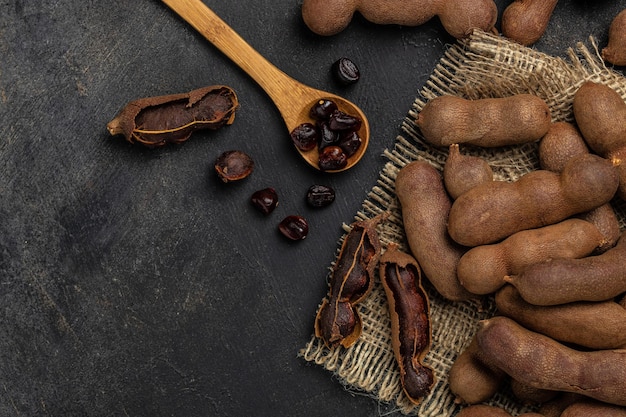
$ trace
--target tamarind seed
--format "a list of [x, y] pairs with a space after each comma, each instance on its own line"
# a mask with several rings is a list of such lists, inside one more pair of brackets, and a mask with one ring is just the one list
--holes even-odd
[[251, 197], [251, 202], [253, 206], [259, 210], [262, 214], [268, 215], [277, 207], [278, 203], [278, 195], [275, 189], [270, 187], [263, 189], [259, 190], [253, 193]]
[[333, 63], [332, 71], [337, 81], [343, 85], [350, 85], [356, 83], [360, 78], [360, 71], [357, 65], [351, 60], [347, 58], [343, 57]]
[[335, 192], [333, 188], [328, 186], [322, 185], [312, 185], [308, 190], [306, 198], [308, 204], [313, 207], [318, 208], [326, 207], [332, 203], [335, 199]]
[[322, 171], [338, 170], [344, 168], [347, 164], [347, 157], [343, 150], [340, 147], [332, 145], [334, 146], [328, 146], [321, 150], [319, 156], [319, 166]]
[[362, 144], [362, 140], [356, 131], [352, 131], [348, 132], [343, 132], [339, 135], [339, 139], [337, 140], [337, 144], [344, 152], [348, 158], [355, 154]]
[[332, 130], [327, 122], [318, 122], [319, 136], [319, 143], [318, 147], [320, 151], [326, 147], [336, 143], [339, 137], [338, 133]]
[[252, 172], [254, 168], [254, 162], [250, 156], [241, 151], [233, 150], [223, 152], [217, 159], [215, 163], [215, 169], [220, 179], [224, 182], [229, 182], [243, 179], [249, 176]]
[[310, 110], [310, 116], [315, 120], [321, 121], [328, 120], [333, 113], [338, 110], [337, 104], [334, 101], [326, 99], [321, 99], [313, 105]]
[[355, 131], [359, 130], [362, 124], [362, 120], [357, 117], [338, 110], [334, 112], [331, 116], [329, 120], [329, 126], [331, 130], [336, 131]]
[[295, 215], [289, 215], [280, 222], [278, 227], [280, 232], [286, 237], [291, 240], [296, 241], [305, 239], [307, 237], [309, 230], [309, 226], [307, 220], [301, 216]]
[[311, 123], [302, 123], [293, 130], [290, 134], [291, 139], [297, 148], [303, 151], [308, 151], [314, 149], [317, 145], [319, 137], [319, 133], [315, 126]]

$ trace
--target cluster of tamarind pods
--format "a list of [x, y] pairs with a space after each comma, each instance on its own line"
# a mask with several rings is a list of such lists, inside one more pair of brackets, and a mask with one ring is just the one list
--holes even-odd
[[[359, 13], [367, 20], [376, 24], [392, 24], [408, 26], [419, 26], [437, 16], [446, 32], [455, 38], [462, 39], [470, 35], [473, 30], [478, 29], [487, 32], [496, 32], [495, 26], [498, 16], [497, 4], [492, 0], [305, 0], [302, 5], [302, 16], [305, 23], [313, 33], [324, 36], [334, 35], [344, 30], [352, 20], [355, 13]], [[544, 34], [559, 0], [515, 0], [504, 9], [501, 18], [501, 31], [503, 36], [527, 46], [536, 43]], [[615, 17], [609, 32], [609, 43], [601, 53], [606, 61], [619, 66], [626, 66], [626, 10]]]
[[[415, 119], [427, 143], [450, 150], [442, 172], [426, 161], [414, 161], [401, 168], [396, 178], [396, 189], [410, 251], [435, 289], [448, 300], [461, 301], [495, 294], [496, 316], [480, 322], [468, 347], [459, 354], [448, 375], [449, 388], [459, 403], [469, 405], [460, 412], [463, 417], [509, 415], [506, 411], [484, 405], [500, 389], [504, 381], [510, 381], [512, 392], [522, 401], [543, 406], [526, 416], [626, 416], [626, 241], [611, 202], [626, 197], [626, 103], [616, 91], [604, 84], [586, 81], [577, 89], [572, 102], [574, 122], [552, 121], [549, 106], [536, 95], [522, 94], [509, 97], [471, 100], [445, 95], [429, 100]], [[513, 181], [497, 181], [489, 164], [480, 157], [460, 154], [460, 146], [496, 147], [537, 141], [540, 167]]]

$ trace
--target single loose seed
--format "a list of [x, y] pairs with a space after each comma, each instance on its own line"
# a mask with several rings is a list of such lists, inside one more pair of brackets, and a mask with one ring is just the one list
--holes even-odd
[[301, 216], [295, 215], [289, 215], [280, 222], [278, 227], [280, 232], [286, 237], [291, 240], [297, 241], [305, 239], [307, 237], [309, 230], [309, 226], [307, 220]]
[[335, 199], [335, 192], [333, 188], [329, 186], [321, 185], [312, 185], [308, 190], [306, 198], [308, 204], [313, 207], [318, 208], [326, 207], [332, 203]]
[[224, 182], [229, 182], [243, 179], [249, 176], [252, 172], [254, 168], [254, 162], [250, 156], [241, 151], [231, 150], [222, 153], [217, 159], [215, 163], [215, 169], [220, 179]]
[[322, 171], [327, 171], [343, 169], [347, 166], [347, 156], [341, 148], [337, 146], [328, 146], [320, 151], [318, 164]]
[[332, 71], [335, 77], [341, 84], [346, 85], [350, 85], [356, 83], [360, 78], [360, 71], [357, 65], [353, 61], [345, 57], [341, 58], [334, 63], [332, 67]]
[[270, 187], [254, 192], [251, 197], [251, 202], [255, 208], [256, 208], [265, 215], [269, 215], [278, 205], [278, 195], [275, 189]]

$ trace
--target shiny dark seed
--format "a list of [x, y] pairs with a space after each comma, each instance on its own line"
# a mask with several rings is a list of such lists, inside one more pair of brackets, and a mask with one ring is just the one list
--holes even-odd
[[360, 78], [360, 71], [356, 64], [351, 60], [347, 58], [341, 58], [335, 62], [332, 67], [332, 71], [335, 77], [341, 84], [346, 85], [350, 85], [356, 83]]
[[348, 158], [355, 154], [360, 147], [362, 142], [362, 140], [356, 131], [349, 131], [341, 134], [337, 142], [337, 145], [342, 148], [342, 149]]
[[233, 150], [231, 151], [227, 151], [221, 154], [217, 159], [215, 163], [215, 169], [220, 179], [225, 182], [235, 181], [243, 179], [249, 176], [252, 172], [254, 168], [254, 162], [250, 156], [245, 153], [240, 151]]
[[316, 208], [320, 208], [325, 207], [331, 204], [335, 199], [335, 192], [333, 188], [328, 186], [322, 185], [312, 185], [308, 190], [306, 197], [307, 203], [311, 206]]
[[331, 130], [329, 124], [325, 122], [318, 123], [319, 139], [319, 149], [321, 150], [328, 146], [335, 144], [339, 138], [339, 134], [335, 131]]
[[327, 147], [320, 151], [319, 156], [319, 160], [318, 164], [321, 171], [331, 171], [343, 169], [347, 166], [347, 156], [341, 148], [337, 146], [332, 145]]
[[329, 119], [333, 112], [338, 110], [336, 103], [334, 101], [326, 99], [321, 99], [313, 105], [310, 110], [310, 116], [315, 120], [321, 121]]
[[306, 238], [308, 234], [309, 230], [309, 226], [307, 221], [303, 217], [295, 215], [290, 215], [285, 218], [280, 222], [278, 227], [280, 232], [286, 237], [291, 240], [297, 241], [298, 240], [302, 240]]
[[297, 148], [303, 151], [309, 151], [313, 149], [317, 146], [319, 138], [319, 134], [315, 126], [311, 123], [303, 123], [296, 127], [290, 134], [291, 139]]
[[337, 111], [332, 114], [329, 120], [329, 126], [331, 130], [336, 131], [355, 131], [359, 130], [362, 124], [362, 120], [355, 116], [350, 115], [341, 111]]
[[268, 215], [277, 207], [278, 203], [278, 195], [275, 189], [270, 187], [254, 192], [251, 197], [251, 202], [253, 206], [259, 210], [262, 214]]

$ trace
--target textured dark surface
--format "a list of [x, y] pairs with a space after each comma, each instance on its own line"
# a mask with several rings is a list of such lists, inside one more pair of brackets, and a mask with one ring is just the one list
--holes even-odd
[[[367, 155], [355, 169], [341, 174], [323, 175], [306, 166], [291, 147], [278, 112], [258, 85], [157, 0], [0, 0], [0, 271], [0, 416], [329, 416], [377, 416], [391, 408], [343, 388], [329, 373], [296, 357], [310, 336], [315, 311], [326, 290], [325, 278], [342, 232], [341, 223], [350, 223], [385, 162], [381, 152], [392, 145], [404, 116], [450, 40], [436, 20], [416, 28], [375, 26], [357, 17], [346, 31], [329, 39], [315, 36], [302, 24], [299, 0], [205, 1], [228, 23], [274, 64], [301, 82], [344, 95], [358, 104], [371, 119], [372, 141]], [[127, 101], [140, 97], [183, 92], [211, 84], [228, 84], [238, 93], [241, 105], [234, 124], [218, 131], [198, 133], [183, 145], [149, 150], [109, 137], [104, 126]], [[593, 34], [604, 46], [611, 18], [626, 5], [625, 1], [561, 1], [538, 49], [557, 55]], [[256, 160], [256, 172], [242, 183], [222, 184], [211, 169], [216, 156], [230, 148], [246, 151]], [[277, 223], [291, 213], [308, 217], [312, 231], [306, 241], [291, 243], [277, 233]], [[348, 89], [332, 82], [331, 63], [345, 55], [360, 65], [362, 79]], [[308, 209], [304, 200], [308, 187], [317, 182], [335, 187], [338, 200], [323, 210]], [[252, 192], [270, 186], [277, 188], [281, 200], [277, 210], [266, 218], [248, 203]]]

